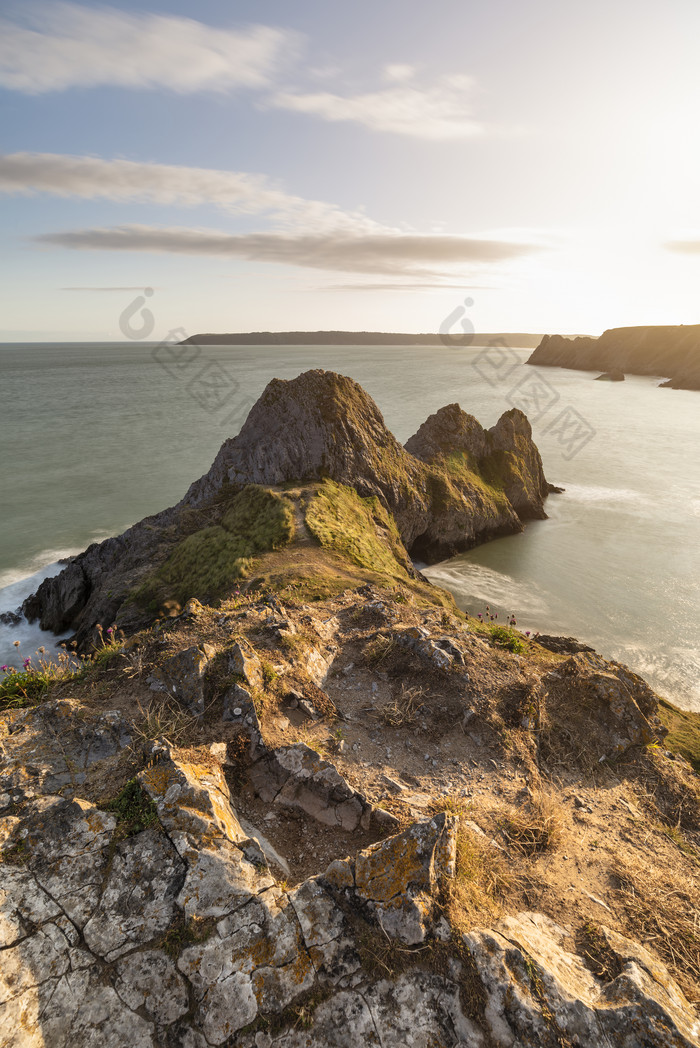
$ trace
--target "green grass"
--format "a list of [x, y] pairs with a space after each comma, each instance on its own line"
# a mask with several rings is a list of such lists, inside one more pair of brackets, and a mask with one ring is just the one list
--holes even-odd
[[695, 713], [679, 709], [666, 700], [660, 698], [658, 712], [663, 725], [668, 729], [669, 733], [664, 741], [664, 746], [669, 750], [685, 757], [693, 767], [696, 773], [700, 774], [700, 713]]
[[107, 811], [116, 815], [117, 819], [116, 836], [121, 840], [133, 836], [157, 822], [158, 817], [156, 807], [153, 801], [136, 780], [132, 779], [126, 784], [115, 798], [102, 806]]
[[528, 644], [524, 637], [516, 630], [511, 628], [498, 625], [482, 624], [473, 625], [473, 631], [481, 634], [487, 637], [497, 646], [505, 649], [517, 654], [522, 654], [528, 650]]
[[306, 507], [305, 520], [310, 532], [324, 548], [334, 551], [347, 558], [360, 567], [395, 578], [405, 578], [407, 556], [393, 518], [384, 508], [377, 497], [361, 498], [353, 489], [326, 479]]
[[30, 662], [20, 670], [5, 667], [0, 680], [0, 711], [30, 707], [42, 701], [54, 683], [67, 680], [77, 680], [86, 673], [87, 662], [79, 665], [67, 654], [61, 653], [58, 662], [50, 662], [42, 659], [36, 664]]
[[19, 670], [5, 673], [0, 683], [0, 710], [18, 709], [33, 705], [40, 701], [49, 688], [52, 678], [50, 674], [37, 672], [32, 670]]
[[173, 599], [182, 605], [192, 596], [200, 599], [215, 600], [230, 591], [237, 581], [249, 573], [252, 561], [257, 554], [283, 548], [294, 536], [294, 514], [292, 502], [270, 490], [254, 485], [248, 485], [232, 499], [218, 524], [201, 529], [188, 536], [177, 545], [164, 564], [139, 587], [134, 598], [142, 605], [157, 611], [166, 599]]

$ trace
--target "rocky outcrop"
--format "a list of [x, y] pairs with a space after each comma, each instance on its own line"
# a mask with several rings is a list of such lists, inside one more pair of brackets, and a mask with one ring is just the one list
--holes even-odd
[[668, 376], [668, 381], [661, 384], [670, 388], [700, 390], [700, 325], [674, 326], [632, 327], [608, 329], [599, 338], [579, 337], [571, 339], [556, 335], [545, 335], [526, 363], [536, 365], [608, 372], [617, 371], [633, 374]]
[[611, 1048], [656, 1045], [666, 1048], [696, 1044], [700, 1033], [700, 1024], [687, 1010], [681, 990], [644, 948], [602, 926], [598, 932], [620, 972], [616, 977], [596, 978], [586, 966], [583, 959], [566, 948], [567, 931], [543, 915], [525, 912], [497, 923], [492, 929], [475, 930], [465, 937], [487, 995], [486, 1012], [492, 1037], [497, 1045], [538, 1045], [542, 1048], [555, 1048], [566, 1043], [585, 1048]]
[[521, 530], [521, 518], [544, 517], [543, 501], [549, 490], [527, 418], [517, 409], [510, 410], [488, 431], [454, 404], [433, 415], [403, 449], [386, 427], [376, 404], [355, 381], [334, 373], [315, 369], [290, 381], [272, 380], [251, 411], [239, 435], [223, 444], [209, 472], [191, 486], [183, 503], [198, 506], [221, 490], [224, 484], [238, 485], [251, 482], [265, 486], [326, 477], [355, 488], [361, 496], [377, 495], [396, 519], [402, 540], [410, 552], [418, 544], [422, 555], [437, 556], [469, 547], [494, 535]]
[[[244, 1048], [350, 1048], [363, 1043], [399, 1048], [515, 1046], [537, 1048], [576, 1044], [583, 1048], [691, 1048], [699, 1042], [700, 1026], [685, 996], [663, 965], [641, 946], [602, 925], [596, 932], [606, 951], [607, 969], [593, 975], [586, 956], [573, 951], [570, 931], [537, 912], [521, 912], [461, 934], [448, 926], [439, 901], [455, 875], [457, 817], [445, 813], [425, 818], [288, 889], [274, 881], [257, 841], [244, 828], [220, 765], [196, 753], [157, 746], [127, 809], [80, 799], [83, 770], [108, 780], [112, 759], [127, 740], [118, 715], [57, 703], [39, 709], [1, 715], [7, 741], [0, 799], [0, 1042], [7, 1048], [124, 1048], [208, 1048], [220, 1045]], [[32, 753], [43, 769], [28, 789], [22, 764]], [[79, 769], [72, 794], [56, 794], [73, 764]], [[400, 973], [388, 968], [381, 956], [394, 948], [402, 959]], [[132, 824], [134, 805], [142, 806], [143, 823]]]
[[[271, 380], [237, 436], [224, 442], [210, 470], [192, 485], [180, 505], [138, 523], [120, 536], [95, 545], [73, 559], [59, 575], [44, 582], [22, 607], [27, 617], [54, 631], [75, 630], [79, 646], [89, 645], [96, 623], [111, 624], [119, 616], [122, 622], [135, 610], [126, 603], [147, 573], [164, 561], [177, 542], [196, 531], [215, 542], [233, 543], [237, 537], [211, 524], [222, 518], [228, 500], [251, 485], [270, 486], [328, 478], [356, 489], [361, 496], [376, 496], [394, 519], [406, 551], [432, 562], [496, 536], [520, 531], [525, 520], [545, 517], [544, 500], [550, 490], [527, 418], [517, 408], [506, 412], [489, 431], [454, 404], [432, 415], [403, 448], [388, 430], [375, 403], [355, 381], [332, 372], [313, 370], [289, 381]], [[192, 592], [184, 596], [204, 598], [211, 594]]]

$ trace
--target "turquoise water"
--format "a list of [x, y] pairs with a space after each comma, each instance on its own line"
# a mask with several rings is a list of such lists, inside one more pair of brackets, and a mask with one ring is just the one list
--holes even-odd
[[[377, 401], [391, 430], [404, 442], [430, 413], [454, 400], [488, 426], [514, 403], [528, 410], [549, 480], [567, 491], [548, 500], [549, 521], [530, 523], [522, 534], [498, 540], [426, 571], [431, 578], [451, 589], [461, 606], [477, 612], [488, 602], [500, 615], [515, 612], [520, 628], [575, 635], [644, 674], [656, 689], [680, 705], [700, 710], [700, 393], [657, 389], [655, 379], [632, 377], [619, 384], [594, 382], [591, 373], [524, 367], [529, 350], [440, 349], [416, 347], [208, 347], [193, 360], [152, 344], [7, 344], [0, 346], [0, 610], [16, 605], [32, 583], [21, 581], [65, 556], [181, 499], [190, 482], [208, 469], [223, 439], [236, 433], [249, 408], [271, 377], [290, 378], [313, 366], [336, 370], [357, 379]], [[0, 659], [4, 662], [18, 633], [0, 625]], [[39, 639], [36, 632], [20, 626], [23, 652]]]

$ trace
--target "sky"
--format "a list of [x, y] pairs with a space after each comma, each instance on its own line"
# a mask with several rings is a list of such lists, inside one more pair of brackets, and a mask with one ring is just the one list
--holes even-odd
[[170, 332], [333, 329], [437, 332], [448, 316], [463, 313], [477, 331], [601, 333], [605, 328], [631, 324], [700, 323], [700, 63], [700, 4], [695, 0], [587, 0], [586, 4], [549, 0], [355, 0], [351, 5], [318, 0], [213, 0], [107, 4], [0, 2], [0, 341], [120, 340], [145, 331], [155, 340]]

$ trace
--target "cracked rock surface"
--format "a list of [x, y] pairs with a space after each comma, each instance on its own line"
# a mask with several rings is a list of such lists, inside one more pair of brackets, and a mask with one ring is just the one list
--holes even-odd
[[[539, 913], [522, 913], [465, 934], [460, 950], [440, 966], [435, 963], [437, 943], [446, 941], [439, 893], [455, 874], [456, 818], [445, 813], [421, 820], [290, 888], [275, 881], [259, 849], [241, 826], [220, 764], [163, 746], [138, 781], [157, 813], [143, 829], [124, 835], [119, 815], [83, 799], [54, 794], [58, 766], [49, 726], [66, 710], [48, 708], [23, 714], [21, 733], [38, 753], [43, 730], [47, 735], [46, 758], [34, 783], [47, 789], [25, 798], [20, 788], [4, 817], [0, 890], [0, 1044], [5, 1048], [80, 1048], [97, 1045], [119, 1048], [205, 1048], [216, 1045], [289, 1048], [368, 1045], [396, 1048], [580, 1045], [637, 1048], [697, 1045], [700, 1031], [692, 1009], [667, 971], [642, 946], [603, 928], [609, 950], [619, 959], [619, 975], [604, 984], [567, 945], [567, 931]], [[115, 719], [84, 712], [72, 737], [72, 746], [108, 760], [116, 744]], [[406, 971], [390, 976], [368, 963], [380, 943], [393, 943], [412, 960]], [[308, 767], [309, 754], [304, 749], [287, 758], [290, 772]], [[104, 730], [111, 741], [96, 750], [91, 733]], [[16, 727], [18, 717], [4, 714], [6, 726]], [[326, 774], [327, 788], [338, 788], [336, 777]]]

